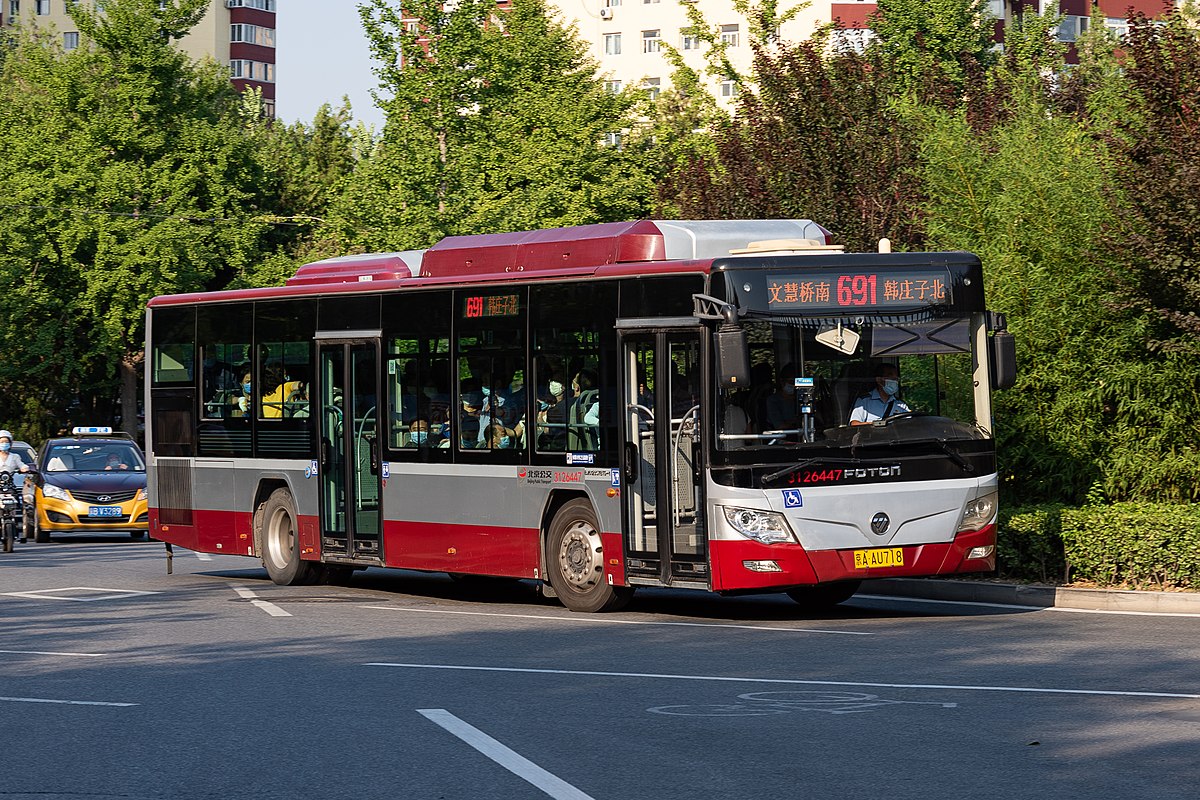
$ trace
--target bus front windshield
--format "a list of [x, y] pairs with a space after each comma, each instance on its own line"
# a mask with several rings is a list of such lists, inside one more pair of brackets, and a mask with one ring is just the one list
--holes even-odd
[[968, 316], [915, 323], [868, 322], [846, 327], [795, 322], [757, 321], [743, 323], [749, 343], [751, 369], [749, 386], [719, 391], [716, 450], [744, 460], [771, 462], [787, 457], [778, 450], [810, 450], [812, 454], [879, 444], [927, 441], [946, 442], [983, 439], [986, 434], [977, 426]]

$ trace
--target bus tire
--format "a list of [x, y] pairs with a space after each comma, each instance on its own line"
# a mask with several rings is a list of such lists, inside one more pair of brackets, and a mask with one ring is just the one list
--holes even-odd
[[861, 585], [861, 580], [849, 580], [790, 589], [786, 593], [792, 600], [809, 609], [817, 610], [830, 608], [848, 600], [857, 592]]
[[318, 565], [301, 559], [293, 499], [289, 491], [283, 487], [272, 492], [264, 507], [262, 519], [263, 563], [272, 581], [280, 585], [306, 585], [315, 582], [319, 576]]
[[550, 527], [548, 541], [548, 576], [553, 589], [564, 606], [573, 611], [592, 613], [619, 609], [627, 603], [633, 592], [630, 587], [618, 587], [607, 584], [604, 570], [605, 560], [596, 516], [589, 502], [582, 499], [575, 499], [566, 503], [555, 515]]

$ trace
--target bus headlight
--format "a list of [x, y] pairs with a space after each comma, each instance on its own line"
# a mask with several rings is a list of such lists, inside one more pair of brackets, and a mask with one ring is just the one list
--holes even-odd
[[959, 528], [960, 531], [978, 531], [990, 523], [996, 516], [998, 492], [992, 492], [967, 502]]
[[42, 487], [42, 492], [44, 497], [70, 502], [72, 498], [66, 490], [62, 488], [46, 482]]
[[770, 544], [796, 541], [794, 536], [784, 516], [778, 513], [737, 507], [722, 507], [726, 521], [738, 533], [750, 539], [766, 544]]
[[141, 501], [148, 500], [148, 493], [147, 488], [143, 487], [143, 488], [139, 490], [136, 500]]

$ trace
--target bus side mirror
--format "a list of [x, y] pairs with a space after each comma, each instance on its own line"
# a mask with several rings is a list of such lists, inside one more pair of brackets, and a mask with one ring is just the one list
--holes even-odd
[[715, 333], [718, 374], [721, 386], [725, 390], [738, 389], [749, 385], [750, 369], [748, 343], [746, 333], [741, 327], [734, 325], [721, 325]]
[[1015, 385], [1017, 373], [1015, 337], [1006, 330], [1000, 330], [992, 334], [989, 338], [989, 356], [991, 372], [990, 376], [993, 389], [1009, 389]]

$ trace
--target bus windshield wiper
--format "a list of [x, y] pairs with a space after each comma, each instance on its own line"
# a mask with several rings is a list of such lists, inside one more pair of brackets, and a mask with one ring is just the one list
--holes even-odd
[[906, 441], [905, 444], [913, 444], [930, 443], [938, 445], [942, 451], [967, 473], [975, 473], [975, 466], [970, 463], [954, 448], [943, 438], [928, 438], [930, 439], [910, 440]]
[[803, 468], [813, 463], [817, 462], [837, 464], [857, 464], [862, 463], [862, 459], [811, 457], [786, 467], [763, 477], [761, 482], [768, 483], [789, 473]]

